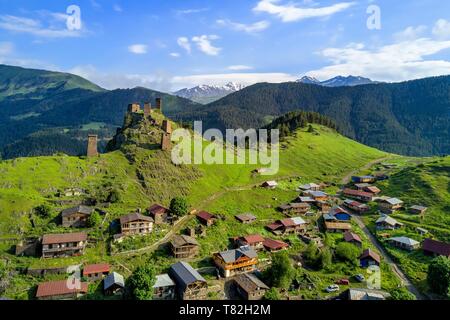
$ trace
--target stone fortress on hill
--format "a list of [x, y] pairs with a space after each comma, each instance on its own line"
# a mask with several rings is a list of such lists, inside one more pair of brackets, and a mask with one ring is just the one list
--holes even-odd
[[[123, 127], [117, 129], [116, 133], [112, 140], [108, 143], [106, 150], [111, 151], [117, 150], [130, 145], [134, 145], [148, 149], [160, 149], [164, 151], [171, 150], [171, 142], [172, 126], [170, 121], [164, 118], [162, 111], [162, 98], [156, 98], [155, 108], [153, 108], [150, 102], [145, 102], [142, 110], [140, 103], [135, 103], [129, 104], [124, 119]], [[87, 157], [93, 157], [98, 156], [97, 145], [97, 135], [88, 135]]]

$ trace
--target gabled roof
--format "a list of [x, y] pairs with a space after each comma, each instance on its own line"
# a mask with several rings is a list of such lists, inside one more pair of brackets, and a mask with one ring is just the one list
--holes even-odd
[[345, 230], [351, 230], [351, 224], [347, 223], [333, 222], [325, 222], [325, 226], [328, 231], [328, 229]]
[[308, 197], [300, 196], [299, 199], [300, 202], [306, 203], [311, 202], [315, 202], [315, 200], [310, 197]]
[[427, 210], [428, 208], [424, 206], [416, 205], [413, 206], [412, 205], [410, 209], [421, 211]]
[[155, 285], [154, 283], [153, 288], [159, 288], [170, 287], [175, 286], [175, 284], [168, 274], [160, 274], [162, 275], [157, 275], [156, 278]]
[[328, 214], [323, 214], [323, 219], [326, 221], [337, 221], [337, 219], [334, 215]]
[[100, 273], [109, 273], [110, 269], [110, 265], [106, 263], [102, 263], [100, 264], [96, 264], [86, 265], [83, 269], [83, 276], [86, 275]]
[[263, 243], [263, 245], [264, 247], [269, 249], [270, 250], [279, 250], [284, 248], [289, 247], [289, 245], [283, 241], [266, 238]]
[[186, 235], [176, 235], [172, 238], [171, 243], [172, 245], [177, 248], [177, 247], [181, 247], [185, 245], [194, 245], [198, 246], [199, 244], [196, 239]]
[[355, 241], [361, 243], [362, 243], [362, 241], [359, 235], [356, 234], [349, 231], [347, 231], [344, 235], [344, 240], [347, 242]]
[[61, 212], [62, 217], [65, 217], [78, 213], [89, 215], [94, 211], [94, 209], [86, 206], [80, 205], [78, 206], [66, 209]]
[[123, 288], [125, 285], [124, 277], [120, 274], [115, 272], [113, 272], [107, 276], [104, 280], [104, 290], [106, 290], [110, 288], [111, 286], [116, 285], [117, 285]]
[[382, 215], [376, 222], [376, 224], [385, 223], [392, 226], [399, 225], [401, 226], [404, 225], [393, 218], [389, 216], [385, 215]]
[[387, 296], [390, 296], [385, 292], [377, 291], [366, 289], [360, 289], [353, 288], [349, 289], [349, 299], [352, 300], [382, 300], [386, 300]]
[[368, 192], [376, 193], [380, 193], [381, 191], [382, 190], [375, 186], [369, 186], [364, 189], [370, 191]]
[[340, 206], [336, 206], [332, 208], [331, 207], [329, 214], [332, 215], [340, 214], [344, 213], [349, 215], [349, 212], [341, 207]]
[[169, 273], [174, 279], [176, 283], [184, 289], [191, 284], [198, 281], [203, 282], [207, 281], [194, 269], [193, 269], [191, 265], [183, 261], [180, 261], [170, 267]]
[[282, 227], [283, 225], [280, 223], [274, 222], [276, 223], [272, 223], [268, 225], [266, 225], [266, 229], [267, 228], [272, 231], [276, 230]]
[[131, 222], [136, 221], [141, 221], [154, 222], [153, 218], [149, 217], [150, 216], [145, 216], [139, 213], [132, 213], [125, 216], [122, 216], [120, 219], [120, 223], [122, 224]]
[[265, 186], [273, 186], [273, 187], [278, 185], [279, 184], [275, 181], [267, 181], [262, 184]]
[[53, 234], [47, 234], [43, 236], [42, 243], [44, 245], [53, 244], [64, 243], [68, 243], [86, 241], [87, 239], [87, 234], [83, 232], [79, 232], [77, 233]]
[[235, 217], [236, 219], [242, 222], [246, 222], [253, 221], [257, 219], [257, 217], [252, 214], [248, 213], [244, 214], [236, 215]]
[[373, 197], [373, 195], [372, 193], [356, 190], [350, 189], [346, 188], [348, 189], [344, 189], [343, 192], [344, 194], [352, 196], [365, 197], [369, 198]]
[[270, 288], [265, 284], [253, 274], [242, 274], [240, 275], [239, 275], [234, 279], [237, 284], [248, 293], [263, 289], [267, 290]]
[[154, 204], [147, 210], [154, 215], [163, 214], [169, 212], [169, 209], [159, 204]]
[[314, 183], [308, 183], [310, 184], [301, 185], [299, 188], [303, 190], [309, 190], [315, 188], [319, 188], [320, 186]]
[[392, 205], [404, 204], [402, 203], [405, 203], [401, 200], [396, 198], [390, 198], [386, 199], [383, 199], [382, 202], [386, 202]]
[[328, 195], [328, 194], [322, 191], [308, 191], [307, 194], [308, 194], [315, 198], [318, 197], [327, 197]]
[[245, 246], [240, 248], [232, 250], [222, 251], [224, 252], [219, 252], [218, 255], [221, 256], [225, 263], [232, 263], [238, 260], [242, 257], [244, 256], [250, 259], [256, 258], [257, 254], [252, 248], [248, 246]]
[[379, 254], [370, 249], [366, 249], [362, 254], [360, 257], [360, 259], [372, 258], [374, 260], [379, 263], [380, 263], [381, 259]]
[[199, 212], [196, 216], [198, 216], [196, 217], [202, 220], [209, 221], [207, 220], [215, 219], [215, 216], [210, 213], [205, 211], [203, 211]]
[[425, 239], [422, 246], [423, 250], [434, 253], [440, 255], [450, 257], [450, 244], [434, 240], [428, 238], [426, 239]]
[[372, 185], [368, 183], [358, 183], [354, 185], [358, 188], [364, 189], [363, 188], [369, 187]]
[[411, 246], [415, 246], [419, 244], [419, 242], [413, 239], [403, 236], [399, 237], [396, 237], [388, 239], [391, 241], [393, 241], [399, 243], [401, 243], [405, 245]]
[[37, 298], [65, 295], [69, 294], [86, 293], [88, 292], [88, 284], [85, 282], [81, 282], [81, 288], [69, 288], [69, 282], [66, 280], [62, 280], [60, 281], [52, 281], [39, 284], [36, 295]]
[[255, 235], [250, 235], [242, 237], [241, 239], [245, 241], [245, 243], [249, 244], [250, 245], [262, 242], [264, 242], [264, 238], [261, 235], [257, 234], [253, 234]]

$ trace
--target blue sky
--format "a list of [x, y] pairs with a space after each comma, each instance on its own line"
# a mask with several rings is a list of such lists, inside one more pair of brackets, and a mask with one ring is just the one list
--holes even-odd
[[[166, 91], [202, 84], [222, 84], [232, 81], [248, 84], [262, 81], [273, 82], [292, 81], [306, 74], [324, 80], [337, 75], [359, 75], [382, 81], [400, 81], [450, 73], [450, 2], [439, 0], [394, 1], [390, 0], [339, 1], [323, 0], [242, 0], [226, 1], [204, 0], [153, 0], [147, 1], [125, 0], [39, 0], [0, 0], [0, 63], [71, 72], [81, 75], [109, 89], [131, 87], [139, 85]], [[66, 13], [70, 5], [79, 6], [81, 15], [81, 28], [68, 29], [67, 20], [72, 13]], [[368, 28], [367, 20], [373, 17], [373, 8], [380, 10], [380, 28]]]

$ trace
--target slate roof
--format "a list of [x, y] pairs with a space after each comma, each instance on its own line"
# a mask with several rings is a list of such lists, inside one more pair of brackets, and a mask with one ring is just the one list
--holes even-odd
[[389, 240], [400, 243], [410, 246], [414, 246], [419, 244], [419, 242], [413, 239], [403, 236], [402, 237], [398, 237], [390, 238]]
[[193, 267], [184, 261], [180, 261], [170, 267], [169, 273], [173, 278], [178, 285], [184, 290], [188, 286], [193, 283], [198, 281], [203, 282], [207, 282], [196, 270], [192, 268]]
[[386, 223], [392, 226], [399, 225], [404, 225], [393, 218], [389, 216], [385, 215], [381, 216], [376, 222], [376, 224], [385, 223]]
[[222, 251], [224, 252], [219, 252], [220, 257], [221, 256], [225, 263], [232, 263], [244, 256], [249, 258], [250, 259], [256, 258], [257, 254], [252, 248], [248, 246], [245, 246], [240, 248], [232, 250]]
[[125, 283], [124, 278], [121, 274], [114, 272], [110, 274], [104, 279], [104, 290], [106, 290], [110, 288], [111, 286], [116, 285], [120, 286], [121, 287], [125, 287]]
[[61, 212], [62, 217], [66, 217], [77, 213], [80, 213], [88, 215], [93, 214], [91, 213], [95, 210], [94, 209], [86, 206], [81, 205], [79, 206], [78, 206], [66, 209]]
[[401, 200], [396, 198], [390, 198], [383, 200], [383, 201], [388, 203], [392, 205], [404, 204], [402, 203], [405, 203]]
[[160, 274], [162, 275], [157, 275], [156, 278], [155, 285], [154, 283], [153, 288], [157, 288], [170, 287], [175, 286], [175, 282], [172, 280], [168, 274]]

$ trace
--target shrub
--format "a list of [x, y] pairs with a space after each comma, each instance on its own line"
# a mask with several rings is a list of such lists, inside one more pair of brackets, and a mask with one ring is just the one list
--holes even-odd
[[318, 268], [320, 263], [320, 254], [319, 250], [317, 246], [314, 242], [310, 242], [305, 251], [303, 255], [304, 260], [307, 265], [313, 268]]
[[152, 300], [153, 296], [153, 286], [156, 280], [155, 273], [153, 266], [149, 265], [143, 265], [145, 266], [140, 266], [135, 270], [127, 282], [133, 297], [137, 300]]
[[416, 300], [416, 299], [415, 295], [414, 295], [405, 288], [399, 288], [392, 290], [390, 293], [390, 300]]
[[295, 271], [292, 265], [289, 257], [287, 252], [282, 252], [274, 255], [271, 266], [266, 270], [266, 277], [273, 286], [279, 288], [283, 288], [285, 289], [289, 287], [292, 281], [295, 274]]
[[428, 271], [427, 281], [432, 291], [438, 294], [445, 296], [450, 296], [450, 259], [446, 257], [441, 256], [434, 259], [429, 266]]
[[360, 255], [360, 249], [356, 246], [350, 243], [344, 242], [342, 242], [337, 245], [336, 252], [337, 257], [344, 261], [350, 262], [351, 264], [358, 265], [358, 259]]
[[170, 209], [171, 213], [179, 217], [186, 215], [188, 213], [189, 207], [186, 199], [181, 197], [177, 197], [172, 199], [170, 205]]
[[51, 207], [46, 204], [42, 204], [35, 208], [34, 211], [37, 215], [43, 218], [47, 218], [50, 217], [51, 211]]
[[264, 299], [267, 300], [281, 300], [281, 297], [277, 289], [276, 288], [272, 288], [266, 292], [264, 296]]
[[100, 215], [97, 211], [94, 211], [89, 217], [87, 221], [87, 226], [91, 228], [96, 227], [100, 225], [102, 221], [102, 219]]

